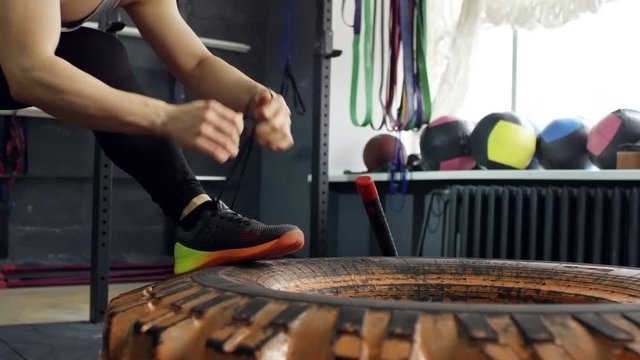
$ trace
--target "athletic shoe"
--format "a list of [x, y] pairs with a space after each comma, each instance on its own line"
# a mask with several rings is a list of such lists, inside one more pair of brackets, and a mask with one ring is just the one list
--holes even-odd
[[174, 273], [181, 274], [208, 267], [243, 262], [281, 257], [296, 252], [304, 246], [304, 233], [294, 225], [266, 225], [258, 221], [243, 216], [231, 210], [222, 202], [209, 201], [201, 205], [181, 220], [176, 228], [176, 242], [174, 246], [174, 256], [175, 260]]

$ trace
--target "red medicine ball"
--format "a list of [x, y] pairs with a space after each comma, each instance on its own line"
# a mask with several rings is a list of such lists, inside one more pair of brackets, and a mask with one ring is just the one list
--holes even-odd
[[398, 150], [400, 150], [399, 155], [403, 164], [406, 162], [406, 151], [403, 143], [397, 137], [387, 134], [381, 134], [373, 137], [366, 144], [363, 153], [363, 159], [366, 167], [369, 172], [384, 172], [388, 171], [391, 165], [398, 154]]
[[473, 123], [450, 116], [442, 116], [432, 121], [424, 130], [420, 139], [420, 146], [422, 159], [425, 166], [430, 170], [469, 170], [476, 167], [476, 163], [474, 159], [471, 155], [469, 144], [469, 140], [473, 129]]
[[629, 109], [620, 109], [613, 112], [600, 121], [593, 127], [589, 133], [587, 144], [588, 155], [595, 166], [601, 169], [616, 169], [618, 146], [629, 143], [634, 143], [640, 141], [640, 112]]

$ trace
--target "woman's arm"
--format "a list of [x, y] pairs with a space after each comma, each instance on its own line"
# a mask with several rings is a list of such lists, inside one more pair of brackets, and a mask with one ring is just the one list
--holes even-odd
[[264, 87], [237, 69], [218, 57], [213, 56], [183, 19], [174, 0], [136, 0], [125, 6], [126, 11], [134, 21], [143, 36], [166, 65], [169, 71], [183, 84], [192, 91], [200, 98], [209, 98], [218, 100], [227, 106], [237, 111], [244, 111], [252, 96]]
[[8, 82], [12, 95], [16, 100], [35, 106], [56, 117], [91, 129], [132, 134], [148, 134], [166, 137], [182, 146], [198, 150], [221, 162], [237, 155], [240, 134], [243, 128], [241, 115], [215, 101], [199, 101], [181, 105], [172, 105], [159, 100], [113, 88], [55, 55], [61, 29], [59, 0], [1, 0], [0, 5], [0, 66]]
[[164, 102], [135, 94], [117, 90], [73, 66], [66, 61], [54, 55], [58, 43], [61, 26], [59, 0], [0, 1], [0, 65], [8, 82], [13, 97], [17, 100], [40, 108], [50, 114], [77, 124], [95, 129], [117, 131], [132, 133], [157, 133], [167, 113], [168, 105]]
[[124, 7], [136, 24], [142, 35], [149, 43], [175, 77], [200, 98], [214, 99], [239, 112], [248, 111], [259, 121], [256, 128], [256, 140], [262, 145], [267, 146], [274, 150], [286, 150], [294, 144], [290, 128], [291, 124], [290, 111], [281, 95], [275, 94], [217, 56], [212, 55], [180, 15], [175, 0], [136, 0]]

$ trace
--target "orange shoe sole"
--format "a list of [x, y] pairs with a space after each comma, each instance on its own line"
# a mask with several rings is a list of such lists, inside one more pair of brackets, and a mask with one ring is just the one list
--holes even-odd
[[216, 251], [206, 256], [206, 262], [187, 272], [196, 271], [205, 268], [244, 262], [277, 258], [293, 253], [301, 249], [304, 245], [304, 233], [300, 230], [294, 230], [285, 234], [281, 237], [272, 241], [251, 247]]

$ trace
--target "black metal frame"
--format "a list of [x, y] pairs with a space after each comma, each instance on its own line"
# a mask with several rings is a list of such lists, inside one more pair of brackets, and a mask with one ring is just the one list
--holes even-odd
[[[97, 323], [102, 321], [108, 305], [109, 267], [109, 248], [111, 233], [111, 201], [113, 177], [113, 167], [112, 163], [101, 149], [100, 145], [96, 141], [94, 149], [93, 195], [91, 253], [90, 296], [90, 322]], [[110, 11], [99, 20], [99, 30], [115, 33], [125, 27], [120, 21], [117, 11]]]
[[[94, 153], [93, 190], [91, 253], [90, 294], [90, 322], [95, 323], [101, 322], [107, 307], [108, 297], [109, 267], [109, 250], [111, 215], [112, 167], [112, 163], [102, 151], [98, 143], [96, 141]], [[0, 183], [0, 259], [8, 257], [8, 249], [9, 227], [8, 218], [10, 193], [6, 185]]]
[[332, 0], [317, 0], [316, 29], [316, 54], [314, 62], [314, 94], [312, 162], [311, 221], [310, 255], [315, 258], [328, 255], [328, 230], [329, 194], [328, 157], [329, 153], [329, 125], [330, 91], [331, 59], [341, 53], [333, 49], [332, 14]]
[[92, 226], [91, 257], [90, 313], [90, 322], [95, 323], [101, 322], [107, 307], [108, 299], [109, 271], [109, 253], [111, 214], [111, 195], [112, 191], [113, 167], [110, 160], [106, 156], [96, 141], [94, 153], [93, 203]]

